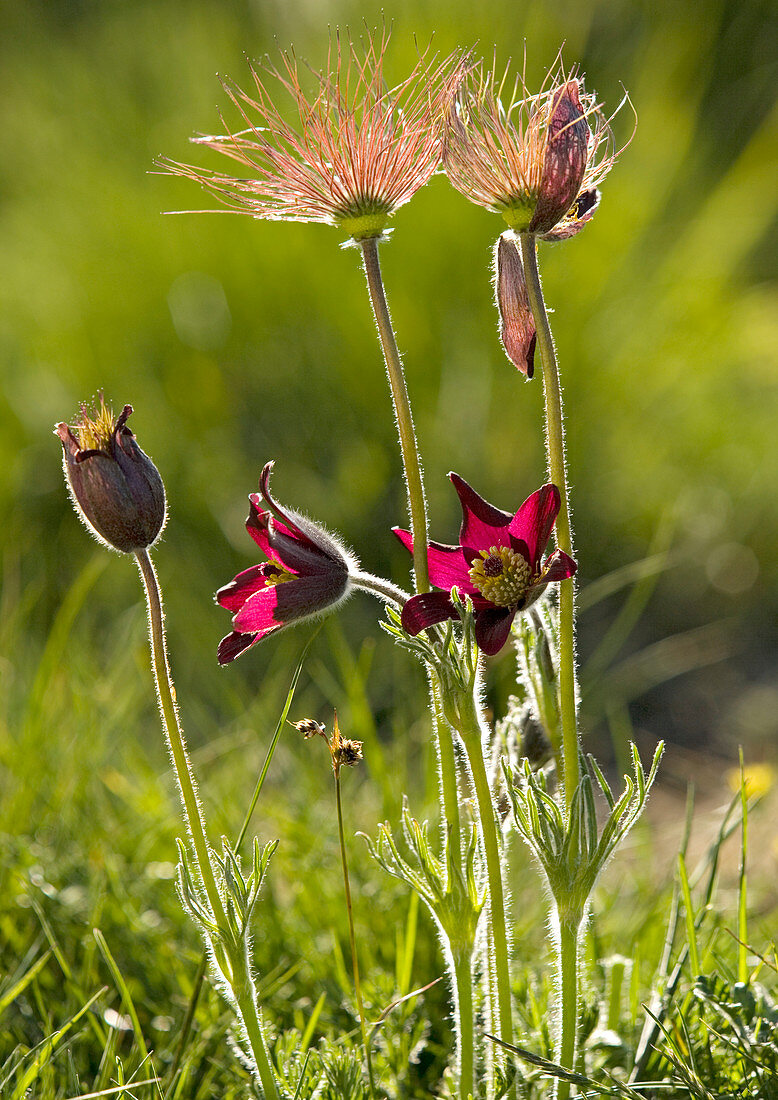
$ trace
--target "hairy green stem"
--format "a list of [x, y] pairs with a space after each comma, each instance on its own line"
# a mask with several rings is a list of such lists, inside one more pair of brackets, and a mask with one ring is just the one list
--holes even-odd
[[[560, 930], [559, 957], [559, 968], [561, 1007], [561, 1028], [557, 1058], [560, 1065], [572, 1071], [575, 1067], [577, 1043], [578, 1001], [578, 928], [561, 923]], [[570, 1093], [570, 1082], [556, 1078], [555, 1100], [568, 1100]]]
[[462, 851], [461, 842], [461, 820], [460, 816], [458, 771], [452, 730], [443, 713], [440, 684], [436, 672], [428, 667], [428, 676], [434, 727], [437, 739], [440, 793], [444, 817], [443, 842], [449, 844], [451, 856], [457, 866], [461, 866]]
[[409, 593], [385, 579], [360, 570], [350, 573], [350, 580], [355, 587], [373, 594], [385, 601], [393, 604], [400, 609], [410, 597]]
[[469, 1095], [475, 1095], [474, 1080], [474, 1019], [472, 965], [472, 955], [464, 952], [454, 959], [454, 972], [456, 988], [458, 1059], [458, 1077], [459, 1095], [462, 1100], [468, 1100]]
[[368, 1073], [371, 1097], [375, 1100], [375, 1086], [370, 1045], [367, 1030], [361, 988], [356, 940], [353, 918], [353, 912], [343, 820], [340, 774], [340, 767], [336, 764], [334, 768], [339, 838], [349, 932], [355, 992], [360, 1022], [360, 1026]]
[[421, 468], [407, 388], [400, 356], [392, 325], [382, 279], [376, 237], [360, 241], [370, 298], [381, 343], [395, 411], [409, 501], [410, 522], [413, 541], [413, 561], [417, 593], [430, 590], [427, 558], [427, 524], [426, 505]]
[[[561, 388], [554, 344], [543, 296], [538, 267], [536, 239], [533, 234], [521, 234], [519, 238], [528, 296], [535, 324], [543, 374], [548, 468], [550, 478], [559, 490], [561, 500], [556, 525], [556, 539], [558, 548], [572, 557], [573, 552], [571, 523], [566, 468], [564, 423]], [[565, 799], [568, 812], [579, 782], [579, 750], [576, 705], [575, 637], [574, 614], [574, 582], [572, 578], [559, 582], [559, 675], [560, 707], [563, 741]]]
[[[182, 802], [186, 828], [191, 841], [197, 866], [215, 924], [226, 929], [229, 924], [223, 901], [214, 876], [204, 820], [179, 718], [175, 690], [170, 672], [164, 624], [164, 612], [160, 587], [152, 561], [146, 548], [135, 552], [147, 599], [152, 665], [162, 723]], [[247, 960], [226, 955], [215, 940], [214, 949], [218, 964], [232, 987], [251, 1047], [260, 1081], [266, 1100], [277, 1100], [278, 1095], [262, 1030], [253, 982]]]
[[483, 757], [482, 728], [475, 696], [469, 694], [460, 701], [458, 731], [462, 738], [470, 765], [477, 803], [486, 860], [495, 972], [496, 977], [499, 1038], [506, 1043], [512, 1043], [512, 1014], [508, 939], [503, 886], [499, 831], [492, 794]]

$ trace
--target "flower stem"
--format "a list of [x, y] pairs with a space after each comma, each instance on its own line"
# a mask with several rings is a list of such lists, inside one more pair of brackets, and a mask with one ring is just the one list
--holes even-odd
[[375, 1100], [375, 1086], [371, 1053], [362, 998], [351, 895], [343, 821], [340, 775], [340, 767], [335, 764], [334, 769], [339, 837], [351, 950], [354, 984], [362, 1037], [370, 1086], [371, 1097]]
[[503, 1042], [512, 1043], [512, 1015], [509, 952], [498, 828], [493, 799], [483, 758], [482, 729], [474, 695], [468, 694], [462, 701], [458, 731], [462, 738], [469, 761], [477, 802], [486, 862], [496, 979], [499, 1037]]
[[[152, 665], [162, 723], [182, 802], [186, 828], [193, 847], [197, 866], [215, 924], [225, 929], [230, 925], [213, 872], [204, 820], [179, 718], [175, 690], [170, 672], [164, 626], [164, 614], [161, 591], [153, 564], [146, 549], [139, 549], [135, 554], [145, 590], [148, 612]], [[224, 957], [224, 952], [215, 941], [213, 947], [217, 963], [230, 982], [248, 1037], [265, 1100], [277, 1100], [278, 1095], [262, 1030], [255, 990], [247, 959]]]
[[351, 573], [349, 578], [355, 587], [372, 593], [380, 598], [401, 608], [410, 596], [406, 591], [387, 580], [359, 570]]
[[429, 591], [429, 579], [427, 559], [427, 526], [426, 505], [421, 468], [407, 388], [400, 356], [392, 325], [382, 279], [376, 237], [360, 241], [370, 298], [383, 351], [395, 412], [408, 494], [411, 529], [413, 540], [413, 560], [417, 593]]
[[[577, 1039], [578, 1003], [578, 928], [564, 924], [560, 925], [559, 965], [561, 1004], [561, 1031], [557, 1059], [560, 1065], [572, 1071], [575, 1067]], [[570, 1093], [570, 1082], [557, 1078], [554, 1096], [555, 1100], [568, 1100]]]
[[458, 1055], [459, 1053], [458, 1075], [459, 1093], [461, 1100], [468, 1100], [468, 1097], [475, 1094], [474, 1083], [474, 1031], [472, 969], [472, 956], [464, 952], [454, 960], [454, 971], [456, 987]]
[[[537, 345], [540, 352], [544, 386], [547, 455], [549, 476], [560, 492], [560, 509], [556, 522], [556, 539], [559, 549], [572, 556], [572, 534], [566, 468], [564, 422], [560, 381], [554, 344], [543, 296], [538, 267], [536, 240], [534, 234], [520, 234], [519, 238], [528, 294], [537, 334]], [[560, 706], [563, 741], [565, 802], [569, 812], [579, 781], [579, 752], [576, 705], [575, 636], [574, 613], [574, 581], [570, 578], [559, 582], [559, 666]]]

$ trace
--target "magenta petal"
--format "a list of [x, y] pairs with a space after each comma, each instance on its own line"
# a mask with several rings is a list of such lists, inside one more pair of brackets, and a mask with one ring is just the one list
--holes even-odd
[[269, 525], [271, 518], [271, 513], [261, 508], [259, 504], [259, 498], [257, 494], [251, 494], [249, 498], [250, 504], [250, 511], [246, 523], [246, 530], [260, 549], [266, 556], [270, 556]]
[[463, 512], [463, 520], [460, 532], [460, 543], [465, 554], [465, 559], [469, 564], [480, 549], [488, 549], [492, 546], [510, 546], [509, 527], [513, 518], [510, 514], [494, 507], [486, 501], [465, 481], [458, 474], [451, 472], [449, 476], [458, 494]]
[[248, 598], [234, 616], [233, 623], [236, 630], [242, 633], [251, 633], [264, 634], [271, 630], [284, 625], [284, 619], [277, 614], [278, 596], [281, 588], [296, 584], [301, 582], [290, 581], [285, 583], [261, 589]]
[[428, 562], [430, 583], [449, 592], [452, 587], [457, 586], [465, 593], [472, 594], [475, 590], [469, 579], [469, 567], [461, 547], [442, 544], [432, 541], [428, 547]]
[[238, 611], [248, 598], [256, 592], [266, 587], [268, 577], [267, 563], [261, 563], [245, 570], [240, 573], [228, 584], [219, 589], [216, 594], [216, 600], [223, 607], [233, 612]]
[[217, 657], [220, 665], [225, 665], [233, 660], [253, 645], [259, 638], [259, 634], [243, 634], [236, 632], [232, 632], [220, 641], [217, 651]]
[[500, 323], [500, 336], [507, 357], [528, 379], [533, 377], [536, 342], [536, 329], [529, 301], [522, 261], [516, 241], [511, 234], [505, 233], [498, 238], [496, 264], [497, 268], [496, 294]]
[[560, 505], [559, 491], [555, 485], [547, 484], [530, 496], [522, 505], [510, 523], [510, 539], [523, 540], [529, 554], [528, 560], [534, 572], [538, 569], [541, 556], [549, 540]]
[[577, 563], [563, 551], [557, 549], [550, 555], [545, 564], [540, 579], [543, 583], [550, 583], [560, 581], [572, 577], [577, 572]]
[[419, 632], [431, 626], [449, 619], [458, 619], [458, 615], [452, 604], [448, 592], [428, 592], [413, 597], [406, 602], [402, 609], [401, 618], [403, 629], [412, 636], [416, 636]]
[[407, 550], [412, 554], [413, 552], [413, 540], [409, 531], [395, 527], [391, 530]]
[[[308, 534], [297, 521], [298, 517], [293, 513], [282, 508], [271, 495], [269, 489], [270, 475], [275, 462], [269, 461], [261, 471], [259, 486], [261, 496], [264, 500], [275, 519], [279, 524], [279, 529], [293, 539], [301, 541], [314, 549], [317, 549], [317, 541], [312, 540]], [[253, 494], [251, 498], [253, 504], [256, 498]]]
[[492, 607], [475, 613], [475, 634], [477, 645], [485, 654], [492, 656], [499, 652], [507, 641], [516, 611], [510, 608]]

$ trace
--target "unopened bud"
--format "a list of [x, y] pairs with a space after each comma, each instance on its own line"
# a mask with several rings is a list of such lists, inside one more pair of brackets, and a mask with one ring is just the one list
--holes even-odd
[[517, 243], [512, 233], [505, 233], [498, 239], [496, 253], [496, 297], [500, 320], [500, 337], [507, 357], [528, 378], [533, 378], [536, 343], [536, 330], [529, 300], [523, 266]]
[[140, 448], [126, 422], [133, 410], [131, 405], [126, 405], [117, 420], [101, 399], [101, 408], [91, 417], [84, 409], [82, 421], [71, 428], [63, 422], [54, 428], [63, 446], [63, 465], [67, 482], [75, 508], [87, 527], [104, 544], [125, 554], [151, 546], [160, 535], [166, 521], [166, 506], [164, 486], [160, 475], [154, 464]]

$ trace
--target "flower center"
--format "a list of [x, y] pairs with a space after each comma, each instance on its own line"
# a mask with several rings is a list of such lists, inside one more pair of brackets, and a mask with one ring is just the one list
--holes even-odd
[[272, 562], [267, 562], [262, 566], [261, 573], [265, 581], [265, 587], [272, 587], [290, 580], [294, 579], [295, 574], [276, 563]]
[[497, 606], [510, 607], [517, 605], [524, 596], [531, 581], [532, 573], [530, 565], [522, 555], [507, 547], [492, 546], [489, 550], [479, 550], [480, 557], [474, 559], [469, 574], [470, 580], [483, 597]]

